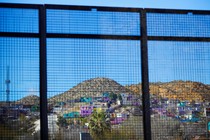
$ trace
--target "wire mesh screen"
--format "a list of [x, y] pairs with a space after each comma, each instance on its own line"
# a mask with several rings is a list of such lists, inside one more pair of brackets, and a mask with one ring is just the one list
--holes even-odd
[[0, 37], [0, 75], [1, 73], [0, 80], [0, 127], [0, 140], [21, 139], [29, 139], [39, 138], [37, 132], [40, 128], [39, 127], [39, 40], [34, 38], [20, 38], [4, 37]]
[[[142, 91], [147, 94], [147, 55], [139, 55], [147, 50], [148, 45], [150, 101], [151, 107], [147, 106], [149, 96], [143, 96], [145, 116], [151, 117], [151, 133], [153, 140], [161, 140], [168, 139], [177, 140], [188, 139], [209, 138], [210, 126], [210, 95], [209, 67], [210, 61], [210, 16], [209, 11], [196, 11], [149, 9], [140, 9], [97, 7], [73, 6], [12, 4], [1, 4], [0, 9], [0, 92], [0, 139], [4, 140], [13, 139], [42, 139], [46, 136], [51, 140], [57, 139], [68, 140], [88, 139], [121, 140], [135, 140], [150, 139], [149, 120], [144, 123], [145, 132], [143, 136], [142, 101]], [[41, 92], [42, 105], [40, 117], [39, 94]], [[42, 127], [48, 125], [48, 129], [41, 129], [40, 137], [40, 118]], [[142, 78], [144, 82], [143, 90], [141, 82]], [[48, 51], [45, 55], [45, 46]], [[151, 115], [146, 111], [151, 110]], [[45, 59], [47, 57], [47, 67]], [[48, 130], [48, 135], [44, 133]], [[47, 117], [48, 122], [44, 121]], [[45, 97], [47, 93], [47, 102]]]
[[[48, 69], [47, 73], [48, 79], [48, 107], [51, 107], [51, 113], [55, 113], [47, 118], [57, 116], [58, 122], [53, 124], [54, 120], [49, 118], [49, 131], [50, 137], [58, 137], [62, 139], [69, 139], [76, 140], [80, 138], [80, 133], [90, 133], [92, 138], [101, 133], [101, 139], [105, 139], [109, 140], [113, 139], [143, 139], [142, 113], [141, 106], [141, 91], [132, 86], [140, 86], [141, 79], [140, 60], [140, 41], [128, 40], [115, 40], [93, 39], [80, 39], [54, 38], [52, 39], [47, 39], [47, 61]], [[98, 132], [102, 129], [106, 131]], [[98, 126], [96, 121], [98, 121]]]
[[147, 25], [148, 35], [151, 36], [167, 36], [186, 37], [210, 37], [210, 23], [209, 25], [210, 19], [210, 15], [200, 15], [189, 12], [188, 14], [184, 14], [166, 13], [147, 13]]
[[34, 33], [38, 33], [39, 29], [38, 28], [38, 10], [36, 9], [31, 9], [13, 8], [0, 8], [0, 22], [1, 20], [0, 28], [0, 32], [15, 32]]
[[150, 89], [151, 99], [152, 133], [152, 137], [154, 140], [171, 139], [191, 139], [196, 137], [204, 138], [207, 134], [207, 122], [205, 112], [205, 108], [209, 106], [210, 95], [208, 95], [210, 91], [209, 84], [210, 70], [209, 66], [210, 62], [210, 43], [204, 42], [186, 42], [164, 41], [149, 41], [148, 45], [149, 55], [149, 67]]
[[48, 9], [47, 12], [47, 32], [50, 33], [57, 33], [66, 34], [64, 33], [73, 34], [90, 34], [121, 35], [139, 35], [140, 33], [140, 26], [139, 13], [129, 12], [115, 12], [107, 11], [105, 12], [101, 11], [97, 11], [97, 9], [92, 9], [91, 11], [71, 10], [60, 10]]

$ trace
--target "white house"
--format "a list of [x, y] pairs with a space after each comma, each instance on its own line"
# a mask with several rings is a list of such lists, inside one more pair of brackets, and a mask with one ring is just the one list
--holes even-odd
[[60, 106], [56, 106], [54, 107], [53, 108], [53, 113], [57, 113], [58, 114], [62, 112], [63, 110], [64, 109]]

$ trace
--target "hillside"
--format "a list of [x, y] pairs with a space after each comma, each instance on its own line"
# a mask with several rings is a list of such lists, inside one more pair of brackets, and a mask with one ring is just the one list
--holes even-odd
[[[206, 100], [210, 101], [210, 86], [199, 82], [185, 81], [171, 81], [173, 82], [160, 83], [162, 82], [154, 83], [150, 83], [150, 93], [171, 99], [188, 100], [190, 101], [195, 100], [201, 101]], [[131, 90], [137, 94], [137, 93], [141, 93], [141, 84], [139, 84], [135, 85], [125, 86], [130, 90]]]
[[[111, 92], [119, 94], [120, 93], [133, 93], [138, 94], [142, 93], [141, 90], [142, 89], [141, 84], [136, 84], [125, 86], [120, 85], [120, 84], [113, 80], [108, 78], [94, 78], [82, 82], [65, 92], [55, 96], [52, 97], [47, 101], [52, 102], [65, 101], [74, 99], [78, 99], [81, 97], [94, 97], [101, 96], [101, 94], [106, 92], [111, 93]], [[167, 98], [172, 99], [187, 100], [192, 101], [194, 100], [201, 101], [205, 100], [210, 101], [210, 85], [206, 85], [202, 83], [198, 82], [186, 81], [171, 81], [173, 82], [160, 83], [162, 82], [150, 83], [150, 93], [156, 95]], [[39, 97], [35, 95], [31, 95], [23, 98], [22, 99], [17, 101], [17, 103], [30, 104], [39, 104]]]
[[61, 94], [55, 96], [49, 99], [51, 101], [49, 102], [59, 101], [63, 101], [75, 99], [79, 99], [81, 97], [94, 97], [101, 96], [101, 94], [107, 92], [105, 93], [110, 93], [112, 92], [117, 94], [122, 93], [133, 93], [133, 92], [121, 85], [115, 81], [111, 79], [105, 78], [94, 78], [92, 79], [86, 80], [65, 92]]
[[37, 104], [35, 105], [39, 104], [40, 98], [38, 96], [34, 95], [30, 95], [30, 96], [23, 97], [23, 98], [17, 101], [16, 100], [16, 104], [20, 104], [19, 103], [26, 105], [33, 105]]

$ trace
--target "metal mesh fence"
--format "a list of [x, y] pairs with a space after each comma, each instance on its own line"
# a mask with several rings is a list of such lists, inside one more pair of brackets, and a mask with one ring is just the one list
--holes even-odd
[[32, 9], [14, 8], [0, 8], [0, 22], [1, 20], [0, 28], [0, 32], [16, 32], [33, 33], [38, 33], [39, 29], [38, 22], [38, 10], [36, 9]]
[[1, 95], [0, 98], [1, 102], [0, 107], [1, 110], [0, 115], [1, 119], [0, 124], [0, 135], [1, 139], [5, 140], [10, 139], [33, 139], [38, 136], [36, 134], [37, 130], [40, 129], [38, 125], [39, 125], [39, 40], [35, 38], [20, 38], [4, 37], [0, 37], [0, 42], [1, 46], [0, 48], [1, 70], [0, 68], [1, 76], [1, 80], [0, 91]]
[[130, 12], [126, 12], [96, 11], [98, 10], [93, 8], [91, 11], [73, 10], [62, 10], [48, 9], [47, 12], [47, 32], [50, 33], [72, 34], [89, 34], [110, 35], [140, 35], [140, 31], [139, 27], [140, 23], [139, 17], [140, 19], [139, 13]]
[[210, 16], [208, 15], [204, 15], [194, 14], [191, 12], [189, 12], [185, 14], [169, 13], [147, 13], [147, 23], [148, 35], [151, 36], [167, 36], [186, 37], [210, 37], [210, 26], [209, 24], [210, 20]]
[[[176, 140], [187, 139], [208, 139], [210, 124], [208, 116], [210, 108], [209, 103], [210, 83], [209, 78], [210, 74], [208, 66], [210, 59], [209, 11], [145, 9], [127, 8], [95, 7], [75, 6], [2, 4], [0, 10], [0, 80], [0, 118], [0, 139], [60, 139], [65, 140], [88, 139], [101, 139], [140, 140], [150, 138], [154, 140], [172, 139]], [[151, 118], [149, 124], [145, 123], [147, 118]], [[148, 129], [151, 122], [151, 134]], [[41, 121], [46, 117], [48, 121]], [[150, 106], [144, 105], [150, 102]], [[40, 132], [40, 126], [44, 127]], [[146, 80], [149, 75], [149, 81]]]
[[[210, 60], [209, 54], [210, 50], [208, 42], [195, 42], [161, 41], [149, 41], [148, 50], [149, 48], [149, 65], [150, 87], [152, 115], [152, 125], [153, 139], [182, 139], [191, 137], [192, 138], [198, 136], [205, 136], [207, 132], [206, 129], [206, 123], [204, 108], [208, 107], [208, 103], [209, 99], [208, 95], [209, 93], [209, 78], [208, 80], [210, 70], [208, 67]], [[154, 123], [160, 122], [159, 126]]]
[[[123, 135], [131, 136], [130, 139], [143, 138], [142, 120], [142, 116], [135, 116], [131, 114], [133, 108], [137, 105], [141, 105], [140, 91], [133, 92], [125, 87], [135, 83], [140, 83], [141, 79], [140, 61], [140, 41], [120, 40], [83, 39], [61, 39], [55, 38], [51, 39], [47, 39], [47, 47], [48, 57], [47, 61], [48, 69], [48, 103], [53, 107], [51, 113], [56, 114], [61, 121], [62, 118], [64, 122], [59, 121], [60, 131], [57, 128], [57, 133], [60, 133], [63, 139], [79, 139], [80, 132], [91, 132], [87, 129], [90, 118], [93, 117], [92, 113], [105, 113], [106, 115], [110, 115], [110, 123], [112, 123], [112, 133], [108, 133], [103, 137], [110, 140], [119, 137], [124, 140]], [[114, 131], [118, 131], [122, 135], [117, 136]], [[49, 125], [49, 130], [57, 127]], [[127, 101], [128, 96], [129, 94], [132, 101]], [[55, 132], [50, 134], [54, 137]], [[122, 99], [125, 99], [124, 103]]]

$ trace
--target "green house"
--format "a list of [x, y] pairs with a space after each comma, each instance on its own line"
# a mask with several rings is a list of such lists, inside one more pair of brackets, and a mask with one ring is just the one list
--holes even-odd
[[39, 111], [39, 106], [37, 105], [33, 105], [30, 110], [32, 111], [30, 112], [35, 112]]
[[92, 98], [90, 97], [81, 97], [80, 100], [80, 102], [84, 102], [88, 103], [92, 102]]
[[71, 112], [69, 113], [63, 115], [63, 116], [65, 119], [72, 118], [77, 118], [81, 115], [80, 114], [79, 112]]

